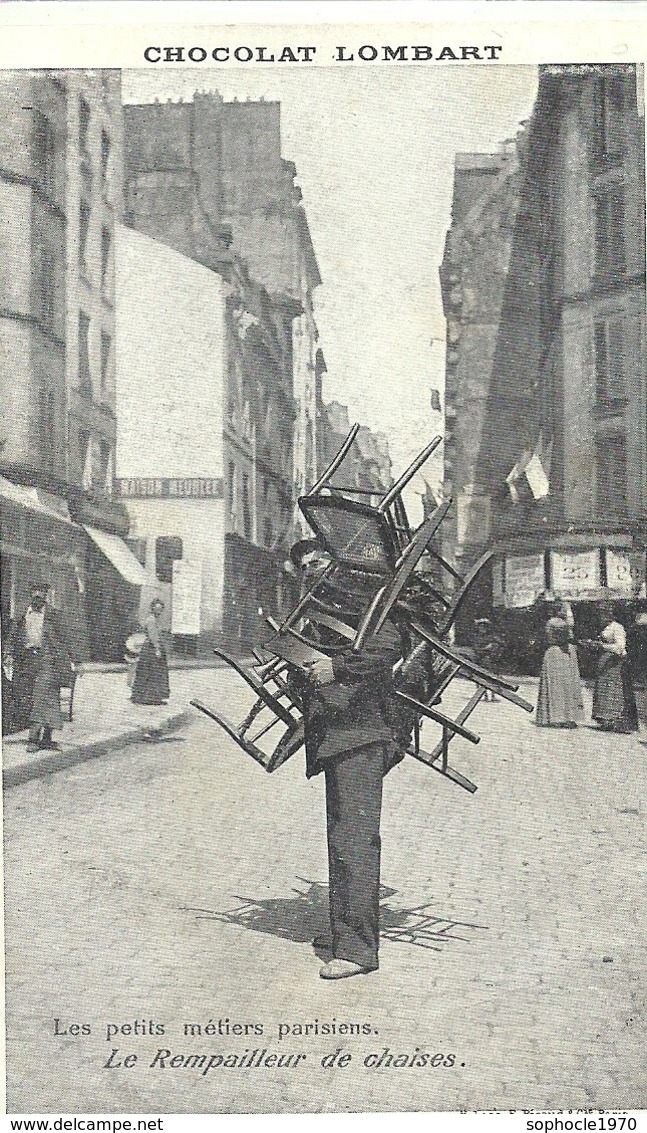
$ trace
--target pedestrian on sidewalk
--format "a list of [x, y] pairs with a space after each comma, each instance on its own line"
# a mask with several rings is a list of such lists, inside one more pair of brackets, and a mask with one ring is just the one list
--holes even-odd
[[[314, 945], [331, 951], [331, 959], [321, 967], [320, 978], [333, 980], [370, 972], [378, 969], [380, 858], [380, 826], [383, 776], [403, 758], [403, 749], [396, 743], [389, 705], [393, 665], [402, 655], [402, 643], [396, 626], [389, 620], [361, 652], [355, 655], [349, 647], [331, 657], [323, 656], [310, 663], [310, 678], [301, 690], [304, 715], [307, 778], [323, 772], [325, 778], [329, 875], [329, 904], [331, 939], [317, 938]], [[301, 541], [293, 561], [307, 568], [306, 583], [312, 583], [313, 571], [324, 570], [330, 561], [312, 541]]]
[[545, 627], [545, 634], [548, 645], [545, 651], [541, 668], [536, 715], [536, 725], [547, 727], [575, 728], [583, 719], [583, 695], [577, 653], [574, 641], [574, 621], [571, 606], [567, 603], [558, 603], [549, 599], [546, 608], [549, 617]]
[[80, 674], [80, 662], [63, 616], [46, 603], [50, 587], [47, 582], [36, 579], [30, 585], [31, 596], [29, 606], [10, 631], [4, 665], [11, 672], [13, 721], [16, 731], [29, 727], [27, 751], [32, 752], [42, 749], [58, 749], [58, 744], [52, 739], [52, 732], [63, 727], [63, 717], [60, 707], [60, 688], [70, 684], [74, 673]]
[[159, 598], [154, 598], [150, 605], [150, 611], [143, 624], [146, 639], [142, 647], [136, 668], [131, 697], [132, 702], [141, 705], [160, 705], [165, 703], [170, 696], [168, 661], [162, 640], [160, 620], [164, 607], [164, 602]]
[[615, 609], [611, 603], [605, 602], [600, 604], [600, 633], [596, 642], [591, 643], [598, 653], [597, 672], [593, 697], [593, 718], [602, 730], [623, 733], [629, 733], [638, 730], [638, 713], [627, 653], [627, 641], [625, 628], [616, 618]]

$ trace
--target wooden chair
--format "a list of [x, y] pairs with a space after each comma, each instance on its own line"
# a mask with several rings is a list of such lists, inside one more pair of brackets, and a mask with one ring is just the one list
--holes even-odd
[[[304, 731], [298, 674], [303, 681], [313, 660], [351, 649], [359, 653], [390, 617], [399, 625], [404, 639], [403, 654], [393, 673], [393, 719], [400, 722], [407, 753], [472, 793], [477, 786], [448, 764], [449, 743], [456, 735], [477, 745], [481, 739], [466, 723], [488, 689], [530, 713], [534, 707], [517, 695], [517, 686], [458, 654], [445, 638], [463, 601], [491, 554], [485, 554], [464, 578], [439, 553], [432, 542], [451, 506], [451, 499], [440, 504], [415, 530], [411, 528], [402, 496], [403, 490], [440, 443], [440, 436], [430, 442], [388, 492], [374, 504], [365, 498], [372, 493], [332, 485], [332, 479], [351, 449], [359, 428], [353, 426], [338, 453], [312, 489], [298, 504], [330, 560], [281, 624], [267, 618], [273, 636], [263, 646], [269, 661], [259, 652], [256, 666], [248, 669], [219, 649], [215, 651], [255, 693], [254, 703], [240, 724], [232, 723], [219, 711], [195, 700], [191, 703], [221, 726], [249, 756], [271, 773], [303, 746]], [[464, 678], [475, 687], [454, 716], [439, 708], [444, 693], [456, 678]], [[441, 737], [429, 753], [420, 747], [421, 726], [426, 718], [441, 727]], [[449, 595], [419, 569], [426, 557], [437, 574], [450, 576], [454, 586]]]
[[75, 687], [77, 679], [77, 673], [70, 669], [69, 677], [64, 685], [60, 686], [60, 693], [61, 711], [66, 717], [69, 723], [73, 721], [73, 708]]

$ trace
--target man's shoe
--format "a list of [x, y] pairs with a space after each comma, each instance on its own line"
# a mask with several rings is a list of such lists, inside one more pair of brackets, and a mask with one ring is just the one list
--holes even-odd
[[36, 752], [40, 750], [39, 745], [33, 742], [29, 742], [26, 747], [26, 752], [31, 754]]
[[42, 743], [39, 748], [42, 750], [61, 751], [60, 745], [58, 742], [51, 740], [46, 743]]
[[319, 974], [322, 979], [330, 980], [346, 978], [361, 974], [365, 974], [374, 969], [367, 969], [349, 960], [335, 958], [322, 966]]

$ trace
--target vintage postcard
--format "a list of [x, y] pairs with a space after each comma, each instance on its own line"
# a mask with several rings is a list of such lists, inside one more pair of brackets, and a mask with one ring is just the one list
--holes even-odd
[[518, 1128], [551, 1129], [540, 1111], [571, 1110], [563, 1129], [635, 1129], [647, 1097], [645, 854], [647, 775], [647, 415], [645, 239], [646, 4], [418, 5], [416, 19], [383, 5], [346, 5], [309, 19], [309, 4], [0, 5], [0, 447], [6, 1102], [8, 1114], [93, 1114], [174, 1115], [520, 1110]]

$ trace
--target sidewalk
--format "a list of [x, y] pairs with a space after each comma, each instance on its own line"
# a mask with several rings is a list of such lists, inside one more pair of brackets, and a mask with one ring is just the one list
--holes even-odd
[[27, 753], [27, 731], [3, 737], [2, 743], [4, 788], [14, 787], [29, 780], [64, 769], [82, 761], [115, 751], [133, 742], [144, 740], [178, 728], [189, 718], [189, 699], [212, 688], [214, 674], [222, 665], [190, 666], [180, 671], [174, 671], [171, 678], [171, 695], [167, 704], [160, 706], [143, 706], [132, 704], [124, 666], [108, 672], [104, 669], [87, 669], [77, 682], [74, 701], [74, 719], [53, 736], [60, 745], [60, 750]]

